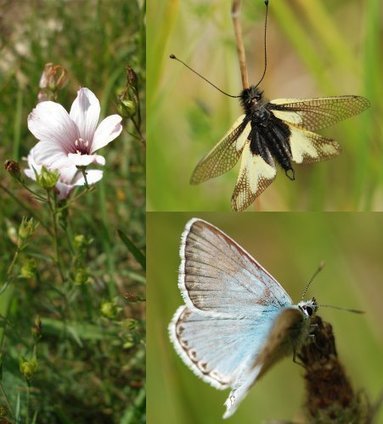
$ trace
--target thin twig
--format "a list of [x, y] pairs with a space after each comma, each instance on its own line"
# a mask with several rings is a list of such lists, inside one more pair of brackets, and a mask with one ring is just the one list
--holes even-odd
[[236, 40], [237, 51], [239, 60], [242, 83], [243, 89], [249, 88], [248, 71], [247, 71], [245, 50], [244, 47], [242, 35], [242, 30], [240, 20], [240, 12], [241, 0], [233, 0], [232, 5], [232, 10], [231, 12], [234, 29]]
[[16, 196], [13, 194], [11, 190], [10, 190], [1, 183], [0, 184], [0, 189], [1, 189], [6, 193], [14, 200], [24, 209], [34, 218], [39, 222], [42, 227], [47, 231], [49, 235], [53, 236], [53, 234], [51, 230], [36, 213], [23, 202]]

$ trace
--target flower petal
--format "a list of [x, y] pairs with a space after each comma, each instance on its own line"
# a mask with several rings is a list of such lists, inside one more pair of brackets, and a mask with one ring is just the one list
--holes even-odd
[[77, 174], [81, 174], [81, 173], [76, 166], [72, 165], [71, 166], [63, 167], [59, 169], [60, 177], [60, 182], [61, 182], [68, 185], [73, 185], [74, 181], [76, 180]]
[[91, 153], [96, 151], [105, 146], [117, 137], [119, 136], [122, 130], [122, 126], [121, 124], [122, 118], [119, 114], [115, 114], [107, 117], [101, 122], [95, 131], [91, 148]]
[[46, 166], [47, 168], [54, 169], [59, 169], [63, 167], [70, 166], [71, 164], [67, 154], [56, 144], [49, 142], [41, 141], [35, 145], [33, 149], [33, 158], [37, 164]]
[[85, 167], [93, 163], [101, 165], [105, 165], [105, 158], [99, 155], [90, 155], [74, 154], [70, 153], [69, 155], [68, 153], [68, 158], [71, 164], [77, 166], [85, 166]]
[[36, 181], [36, 173], [37, 175], [41, 172], [42, 165], [38, 164], [35, 158], [35, 150], [36, 149], [32, 148], [29, 153], [27, 158], [28, 166], [30, 168], [25, 169], [24, 172], [27, 177], [35, 181]]
[[[96, 183], [102, 179], [103, 175], [103, 171], [101, 170], [88, 170], [86, 171], [87, 181], [89, 185], [91, 185]], [[74, 184], [74, 185], [79, 186], [85, 185], [85, 181], [84, 177], [81, 173], [80, 175]]]
[[56, 144], [66, 151], [75, 139], [76, 140], [80, 136], [77, 128], [65, 109], [60, 104], [50, 101], [45, 101], [38, 104], [28, 116], [28, 128], [37, 139], [41, 141]]
[[78, 127], [80, 136], [83, 140], [91, 142], [98, 123], [100, 112], [100, 103], [99, 101], [92, 91], [86, 88], [81, 88], [78, 92], [77, 96], [72, 105], [70, 111], [70, 116], [77, 126]]
[[56, 188], [59, 201], [60, 200], [66, 199], [70, 194], [74, 187], [74, 185], [63, 183], [59, 181], [58, 181], [56, 185]]

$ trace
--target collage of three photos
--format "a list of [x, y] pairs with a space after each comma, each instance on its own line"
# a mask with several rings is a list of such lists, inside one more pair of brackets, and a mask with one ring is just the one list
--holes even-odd
[[3, 0], [0, 5], [0, 153], [3, 163], [0, 187], [0, 422], [6, 424], [113, 423], [125, 424], [305, 423], [383, 424], [383, 340], [381, 299], [383, 295], [383, 159], [382, 6], [380, 0], [163, 0], [52, 0], [21, 1]]

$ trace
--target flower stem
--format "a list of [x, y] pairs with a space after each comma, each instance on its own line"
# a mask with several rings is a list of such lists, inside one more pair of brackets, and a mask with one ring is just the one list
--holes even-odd
[[48, 199], [48, 203], [51, 214], [53, 227], [53, 236], [55, 255], [54, 259], [58, 269], [61, 279], [64, 284], [65, 281], [65, 276], [63, 271], [63, 267], [61, 259], [58, 238], [58, 232], [57, 211], [56, 202], [54, 198], [52, 198], [51, 191], [47, 190]]
[[[2, 184], [0, 182], [0, 189], [1, 189], [6, 193], [14, 200], [25, 210], [42, 225], [51, 236], [53, 235], [50, 229], [37, 214], [24, 203], [16, 196], [6, 187]], [[35, 193], [31, 192], [35, 195], [37, 194]]]

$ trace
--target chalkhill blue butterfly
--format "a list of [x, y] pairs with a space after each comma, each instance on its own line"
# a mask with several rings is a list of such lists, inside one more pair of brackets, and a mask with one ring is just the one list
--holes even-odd
[[294, 305], [290, 297], [279, 283], [253, 258], [233, 240], [216, 227], [200, 219], [193, 218], [188, 222], [182, 235], [180, 251], [181, 261], [178, 284], [185, 304], [177, 310], [169, 326], [170, 338], [177, 352], [186, 365], [202, 380], [221, 390], [230, 388], [231, 391], [225, 403], [226, 411], [223, 417], [228, 418], [233, 414], [250, 389], [263, 374], [276, 362], [285, 356], [297, 353], [310, 334], [311, 318], [317, 310], [318, 306], [314, 298]]

